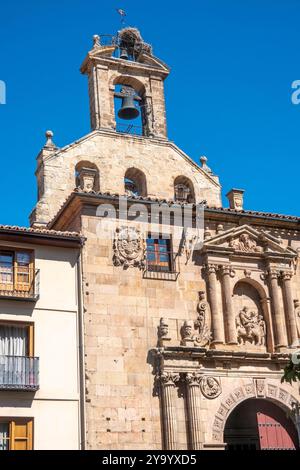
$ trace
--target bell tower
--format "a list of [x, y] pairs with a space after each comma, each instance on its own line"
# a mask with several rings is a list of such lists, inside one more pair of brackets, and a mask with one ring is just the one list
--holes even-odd
[[93, 47], [85, 59], [81, 67], [81, 73], [88, 75], [91, 124], [92, 130], [98, 129], [107, 131], [137, 134], [146, 137], [153, 137], [167, 140], [166, 117], [164, 91], [164, 81], [169, 73], [169, 67], [153, 55], [151, 46], [145, 43], [137, 28], [123, 28], [116, 36], [100, 35], [95, 35]]

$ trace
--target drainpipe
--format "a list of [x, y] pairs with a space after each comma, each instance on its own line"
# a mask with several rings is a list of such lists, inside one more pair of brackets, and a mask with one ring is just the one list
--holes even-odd
[[83, 276], [82, 271], [82, 247], [81, 247], [77, 261], [77, 289], [78, 311], [78, 337], [79, 343], [78, 347], [79, 365], [79, 380], [80, 402], [80, 415], [79, 419], [80, 423], [80, 450], [85, 450], [86, 446], [86, 429], [85, 422], [86, 424], [85, 409], [85, 378], [84, 345], [84, 324], [83, 297], [83, 290], [82, 292], [83, 285], [82, 280]]

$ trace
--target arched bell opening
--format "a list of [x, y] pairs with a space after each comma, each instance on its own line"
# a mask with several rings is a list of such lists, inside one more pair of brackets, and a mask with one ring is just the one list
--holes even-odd
[[114, 97], [114, 110], [116, 125], [116, 132], [147, 136], [150, 135], [150, 118], [152, 114], [151, 109], [150, 100], [146, 99], [144, 86], [136, 79], [132, 77], [122, 76], [115, 80]]
[[143, 196], [143, 197], [147, 196], [147, 183], [145, 174], [140, 170], [136, 168], [129, 168], [126, 172], [124, 178], [124, 184], [125, 194], [128, 196]]
[[185, 176], [181, 175], [182, 176], [177, 176], [174, 181], [174, 200], [178, 202], [189, 203], [195, 203], [195, 197], [194, 186], [190, 179]]
[[296, 427], [291, 418], [288, 416], [287, 411], [277, 404], [267, 399], [254, 398], [250, 398], [237, 405], [230, 414], [227, 419], [224, 430], [224, 440], [227, 450], [295, 450], [299, 448], [299, 444]]
[[100, 191], [100, 180], [99, 169], [94, 163], [84, 160], [81, 161], [75, 166], [75, 184], [76, 188], [79, 188], [86, 191]]

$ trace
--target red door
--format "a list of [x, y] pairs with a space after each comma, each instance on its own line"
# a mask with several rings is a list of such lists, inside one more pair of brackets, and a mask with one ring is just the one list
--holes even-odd
[[296, 448], [294, 443], [288, 430], [290, 426], [287, 419], [282, 416], [274, 416], [274, 408], [272, 411], [272, 416], [265, 412], [257, 412], [257, 419], [259, 436], [260, 448], [262, 450], [295, 450]]

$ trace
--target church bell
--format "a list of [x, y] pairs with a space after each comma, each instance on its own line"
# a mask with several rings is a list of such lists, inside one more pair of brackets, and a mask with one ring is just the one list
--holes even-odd
[[139, 115], [139, 110], [136, 108], [133, 95], [125, 95], [122, 99], [122, 105], [118, 112], [118, 117], [125, 120], [129, 120], [137, 118]]
[[126, 48], [121, 48], [120, 53], [120, 59], [128, 60], [129, 56], [128, 58], [128, 53]]

